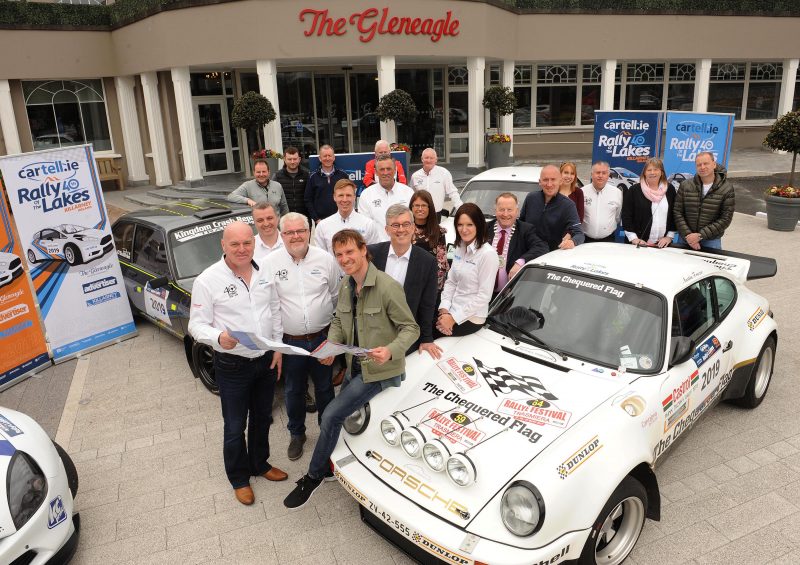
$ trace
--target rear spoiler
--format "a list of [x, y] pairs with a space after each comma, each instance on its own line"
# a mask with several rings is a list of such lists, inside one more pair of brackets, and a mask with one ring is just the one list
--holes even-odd
[[731, 251], [704, 248], [700, 251], [696, 251], [687, 246], [674, 244], [670, 246], [681, 250], [686, 254], [696, 256], [721, 270], [730, 272], [748, 280], [760, 279], [774, 277], [777, 272], [777, 263], [775, 259]]

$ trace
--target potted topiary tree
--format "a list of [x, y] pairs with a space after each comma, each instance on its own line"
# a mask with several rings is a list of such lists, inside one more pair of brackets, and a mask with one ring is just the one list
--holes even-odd
[[800, 220], [800, 189], [793, 187], [797, 156], [800, 151], [800, 111], [794, 111], [786, 114], [777, 119], [764, 139], [763, 144], [770, 149], [791, 152], [793, 156], [792, 165], [788, 185], [777, 185], [769, 187], [765, 192], [765, 197], [767, 209], [768, 228], [779, 231], [793, 231]]
[[[409, 125], [413, 125], [418, 114], [415, 102], [409, 93], [401, 89], [396, 89], [383, 96], [380, 100], [376, 110], [376, 114], [379, 120], [385, 122], [392, 121], [396, 122], [398, 128], [404, 124]], [[405, 143], [398, 143], [395, 145], [402, 146], [407, 153], [410, 153], [410, 148]], [[410, 154], [407, 154], [407, 163], [410, 163]]]
[[496, 116], [498, 133], [487, 136], [487, 163], [488, 169], [509, 164], [510, 158], [511, 139], [510, 135], [501, 133], [500, 125], [502, 116], [513, 114], [517, 106], [516, 96], [511, 88], [497, 85], [487, 89], [482, 103], [484, 107]]
[[269, 163], [270, 171], [274, 173], [277, 169], [278, 160], [282, 155], [270, 149], [264, 149], [263, 132], [263, 127], [276, 119], [276, 114], [273, 106], [267, 98], [255, 91], [249, 91], [242, 95], [234, 104], [231, 119], [233, 126], [248, 131], [255, 131], [259, 147], [251, 153], [251, 162], [258, 158], [266, 158]]

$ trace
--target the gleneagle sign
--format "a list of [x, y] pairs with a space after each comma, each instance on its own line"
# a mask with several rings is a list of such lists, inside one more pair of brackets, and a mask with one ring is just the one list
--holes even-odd
[[447, 11], [444, 17], [436, 19], [432, 18], [404, 17], [390, 16], [389, 7], [381, 9], [369, 8], [361, 12], [354, 13], [347, 17], [331, 17], [327, 9], [315, 9], [307, 8], [302, 10], [299, 15], [300, 21], [308, 24], [304, 32], [305, 37], [318, 36], [343, 36], [347, 34], [349, 29], [354, 27], [359, 34], [360, 41], [365, 43], [369, 42], [377, 35], [385, 35], [428, 36], [431, 42], [437, 42], [444, 37], [459, 35], [460, 21], [454, 18], [451, 11]]

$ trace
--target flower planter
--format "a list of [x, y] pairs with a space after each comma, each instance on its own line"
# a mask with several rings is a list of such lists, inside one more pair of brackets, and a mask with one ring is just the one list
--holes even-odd
[[770, 195], [766, 195], [765, 198], [767, 210], [768, 228], [772, 230], [781, 231], [794, 231], [800, 218], [800, 198], [788, 198]]
[[487, 167], [491, 169], [492, 168], [506, 166], [510, 164], [510, 153], [511, 143], [491, 143], [491, 142], [487, 144]]

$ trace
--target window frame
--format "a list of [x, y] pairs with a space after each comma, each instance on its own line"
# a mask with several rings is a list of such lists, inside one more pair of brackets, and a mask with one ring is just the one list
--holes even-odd
[[[144, 225], [137, 223], [135, 227], [132, 244], [131, 255], [131, 264], [154, 278], [165, 276], [172, 280], [172, 270], [170, 262], [170, 253], [167, 244], [167, 236], [162, 229], [155, 226]], [[137, 240], [139, 232], [144, 229], [152, 230], [151, 236], [157, 233], [161, 236], [164, 247], [166, 272], [160, 273], [155, 271], [148, 266], [143, 265], [139, 260], [139, 250], [137, 250]]]

